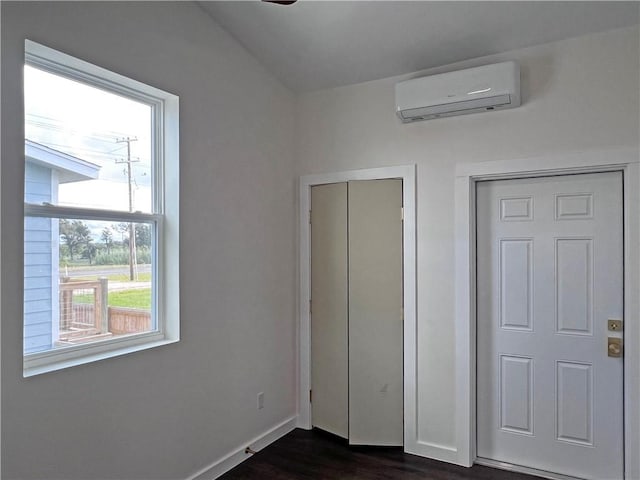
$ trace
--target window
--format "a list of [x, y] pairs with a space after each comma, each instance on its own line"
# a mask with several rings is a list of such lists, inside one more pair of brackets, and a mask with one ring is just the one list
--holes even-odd
[[24, 90], [25, 118], [24, 255], [24, 375], [28, 376], [174, 342], [179, 339], [178, 180], [178, 97], [27, 40], [25, 46]]

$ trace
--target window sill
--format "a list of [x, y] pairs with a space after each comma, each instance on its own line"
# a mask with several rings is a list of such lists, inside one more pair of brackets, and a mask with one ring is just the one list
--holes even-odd
[[88, 345], [82, 345], [44, 352], [31, 354], [24, 357], [23, 368], [23, 374], [25, 378], [93, 362], [178, 342], [180, 338], [171, 338], [159, 332], [146, 333]]

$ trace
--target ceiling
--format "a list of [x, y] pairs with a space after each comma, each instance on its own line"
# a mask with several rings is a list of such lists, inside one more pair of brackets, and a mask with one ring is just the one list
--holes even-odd
[[285, 6], [255, 1], [204, 1], [198, 2], [205, 11], [243, 45], [289, 88], [296, 92], [304, 92], [367, 81], [412, 72], [500, 52], [639, 23], [640, 2], [546, 1], [502, 1], [494, 2], [472, 1], [325, 1], [300, 0], [293, 5]]

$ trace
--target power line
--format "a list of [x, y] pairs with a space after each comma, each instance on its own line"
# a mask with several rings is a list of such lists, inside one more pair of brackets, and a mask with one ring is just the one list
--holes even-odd
[[[68, 153], [78, 156], [77, 152], [83, 155], [88, 155], [101, 157], [107, 160], [116, 160], [122, 157], [121, 155], [113, 152], [125, 147], [123, 146], [119, 147], [110, 151], [106, 151], [83, 147], [78, 147], [68, 144], [64, 144], [38, 139], [36, 142], [52, 148], [61, 149], [65, 150]], [[150, 160], [146, 158], [135, 157], [140, 161], [140, 165], [134, 165], [135, 168], [140, 169], [150, 169]], [[29, 140], [33, 140], [31, 137]]]
[[[27, 122], [40, 125], [44, 128], [50, 127], [54, 128], [65, 129], [71, 132], [78, 131], [67, 126], [63, 120], [33, 113], [26, 113], [26, 117], [42, 119], [40, 121], [27, 118]], [[98, 132], [94, 131], [88, 132], [90, 136], [100, 137], [111, 142], [115, 139], [126, 136], [125, 132], [110, 130], [102, 130]]]
[[119, 136], [117, 135], [105, 134], [101, 134], [93, 132], [85, 132], [67, 127], [54, 125], [46, 123], [27, 120], [27, 124], [32, 126], [32, 127], [52, 132], [56, 132], [93, 139], [95, 141], [110, 143]]

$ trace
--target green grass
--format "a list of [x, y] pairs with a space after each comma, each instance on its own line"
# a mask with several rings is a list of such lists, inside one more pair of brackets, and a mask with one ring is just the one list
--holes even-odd
[[138, 289], [118, 291], [109, 294], [109, 306], [117, 306], [151, 310], [151, 288], [145, 289]]
[[[108, 305], [116, 307], [124, 307], [140, 309], [151, 310], [151, 288], [146, 288], [144, 289], [135, 289], [110, 292], [108, 296]], [[73, 299], [74, 303], [83, 303], [88, 304], [93, 303], [93, 295], [74, 295]]]

